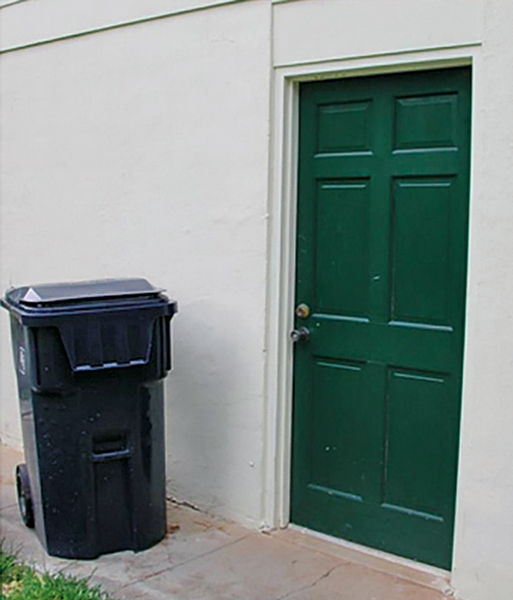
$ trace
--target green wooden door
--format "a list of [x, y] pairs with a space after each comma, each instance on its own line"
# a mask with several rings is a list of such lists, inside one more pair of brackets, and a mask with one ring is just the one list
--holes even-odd
[[300, 140], [297, 257], [297, 303], [306, 303], [312, 309], [308, 318], [296, 318], [296, 328], [307, 326], [311, 337], [295, 345], [291, 521], [309, 528], [445, 568], [451, 565], [460, 411], [465, 301], [469, 180], [470, 69], [453, 69], [302, 84], [300, 94]]

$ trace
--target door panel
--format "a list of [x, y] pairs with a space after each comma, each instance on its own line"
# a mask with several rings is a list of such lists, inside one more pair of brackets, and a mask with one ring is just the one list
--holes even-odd
[[318, 105], [317, 152], [324, 153], [351, 153], [371, 150], [371, 136], [373, 132], [372, 123], [372, 100], [357, 102], [350, 102], [322, 105]]
[[425, 95], [397, 98], [395, 108], [396, 114], [395, 141], [394, 148], [399, 150], [437, 148], [456, 148], [458, 133], [458, 93], [441, 94], [434, 95]]
[[295, 354], [291, 516], [294, 523], [446, 568], [450, 567], [451, 558], [461, 387], [467, 240], [470, 106], [470, 70], [463, 68], [301, 85], [297, 268], [297, 302], [311, 306], [310, 317], [295, 324], [310, 328], [310, 340], [296, 344]]
[[452, 183], [450, 178], [407, 178], [394, 180], [391, 201], [391, 228], [390, 237], [392, 249], [390, 259], [390, 271], [392, 279], [391, 302], [391, 316], [393, 321], [403, 321], [442, 325], [449, 325], [451, 321], [449, 311], [451, 264], [451, 209]]
[[446, 436], [445, 425], [445, 410], [450, 392], [447, 375], [401, 370], [391, 367], [388, 374], [388, 385], [386, 405], [386, 417], [385, 462], [387, 466], [383, 483], [383, 502], [392, 507], [400, 507], [405, 510], [413, 510], [424, 514], [426, 518], [439, 517], [443, 503], [443, 491], [439, 485], [444, 466], [444, 456], [440, 446]]
[[[368, 427], [365, 402], [365, 364], [319, 361], [314, 365], [314, 388], [323, 390], [312, 413], [312, 438], [311, 471], [316, 475], [310, 484], [320, 489], [325, 488], [347, 495], [361, 498], [365, 490], [360, 474], [365, 468], [364, 462], [369, 450], [368, 445], [371, 441], [371, 435], [361, 435]], [[338, 397], [342, 392], [349, 400], [343, 404], [338, 402]]]
[[369, 231], [370, 187], [368, 180], [348, 180], [320, 181], [317, 193], [316, 228], [315, 236], [317, 241], [315, 271], [317, 299], [317, 307], [325, 314], [333, 313], [360, 316], [368, 316], [368, 288], [369, 258], [367, 239]]

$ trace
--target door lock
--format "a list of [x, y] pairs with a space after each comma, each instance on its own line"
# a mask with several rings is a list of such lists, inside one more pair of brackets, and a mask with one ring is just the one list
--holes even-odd
[[290, 337], [293, 342], [296, 343], [300, 341], [306, 341], [309, 339], [310, 331], [305, 327], [300, 327], [302, 328], [292, 330], [291, 334], [290, 332]]

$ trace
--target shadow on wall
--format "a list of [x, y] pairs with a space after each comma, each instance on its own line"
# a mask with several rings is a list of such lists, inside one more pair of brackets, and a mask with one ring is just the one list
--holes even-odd
[[173, 323], [173, 369], [166, 384], [166, 442], [168, 483], [172, 495], [197, 504], [203, 509], [223, 512], [223, 507], [235, 491], [236, 478], [230, 476], [230, 470], [234, 465], [237, 470], [247, 452], [244, 442], [244, 422], [251, 414], [251, 407], [243, 399], [249, 397], [250, 377], [246, 376], [247, 368], [242, 361], [244, 348], [241, 344], [246, 325], [239, 322], [241, 315], [228, 312], [225, 307], [213, 306], [205, 301], [182, 308]]

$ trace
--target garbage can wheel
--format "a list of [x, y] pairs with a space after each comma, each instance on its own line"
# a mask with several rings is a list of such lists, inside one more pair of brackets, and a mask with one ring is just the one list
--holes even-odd
[[34, 519], [33, 504], [31, 495], [29, 478], [26, 464], [21, 464], [16, 467], [16, 480], [18, 503], [21, 516], [24, 523], [28, 528], [34, 528]]

